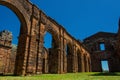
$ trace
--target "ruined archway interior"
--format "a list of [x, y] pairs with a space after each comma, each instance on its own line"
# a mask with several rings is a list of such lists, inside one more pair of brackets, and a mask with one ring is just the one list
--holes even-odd
[[[13, 75], [14, 69], [16, 56], [17, 50], [18, 40], [20, 29], [20, 25], [21, 25], [20, 21], [16, 15], [12, 10], [5, 6], [1, 5], [0, 6], [0, 11], [2, 11], [0, 14], [0, 18], [1, 16], [0, 21], [0, 49], [1, 49], [3, 50], [1, 55], [1, 57], [0, 64], [1, 62], [0, 69], [0, 73], [4, 74], [5, 73], [12, 73]], [[4, 11], [3, 9], [4, 7]], [[5, 18], [2, 18], [3, 17]], [[3, 57], [4, 56], [6, 57]]]
[[48, 32], [47, 31], [44, 37], [44, 47], [48, 49], [51, 48], [52, 48], [52, 35]]
[[[83, 59], [79, 62], [82, 63], [86, 60], [85, 64], [86, 63], [88, 62], [87, 57], [91, 58], [90, 57], [88, 50], [83, 46], [81, 42], [77, 40], [68, 33], [62, 25], [60, 25], [54, 20], [48, 16], [43, 12], [36, 6], [30, 3], [29, 0], [1, 0], [0, 3], [1, 4], [6, 6], [12, 10], [19, 18], [21, 23], [20, 26], [20, 31], [19, 29], [20, 34], [18, 35], [17, 35], [19, 40], [18, 41], [17, 53], [15, 63], [15, 70], [13, 71], [15, 75], [23, 75], [47, 73], [59, 73], [74, 72], [78, 72], [78, 66], [77, 67], [78, 61], [77, 57], [78, 58], [81, 56]], [[45, 35], [46, 32], [48, 32], [52, 35], [51, 42], [48, 38], [47, 41], [51, 43], [47, 43], [51, 46], [48, 47], [46, 47], [44, 46], [44, 42], [46, 43], [46, 41], [44, 41]], [[2, 73], [8, 73], [8, 64], [7, 66], [3, 65], [5, 66]], [[78, 48], [81, 49], [80, 51], [82, 55], [85, 54], [85, 56], [77, 55], [77, 51], [76, 51]], [[88, 64], [84, 65], [83, 63], [82, 69], [84, 71], [89, 71], [87, 70], [88, 69], [84, 70], [83, 66], [88, 66]], [[66, 55], [65, 54], [65, 46], [67, 46]], [[9, 40], [8, 43], [12, 44], [11, 40], [10, 42]], [[16, 22], [10, 22], [13, 24]], [[14, 31], [16, 31], [16, 29], [17, 28], [12, 28], [15, 29]], [[7, 51], [1, 51], [4, 52], [9, 52]], [[7, 61], [5, 62], [9, 63], [9, 61]], [[10, 48], [12, 47], [10, 46], [9, 46]], [[78, 54], [80, 54], [79, 51]], [[67, 55], [67, 60], [66, 58]]]
[[66, 56], [67, 60], [66, 58], [67, 62], [67, 72], [72, 72], [72, 66], [73, 68], [72, 61], [72, 45], [70, 43], [66, 45]]
[[48, 73], [49, 72], [48, 68], [49, 70], [48, 60], [48, 56], [50, 52], [50, 50], [52, 47], [52, 35], [48, 32], [46, 32], [44, 36], [44, 45], [43, 49], [44, 47], [43, 51], [44, 50], [42, 54], [42, 73]]
[[56, 61], [54, 59], [57, 52], [56, 53], [57, 45], [56, 46], [57, 42], [56, 38], [53, 34], [48, 31], [46, 31], [44, 35], [44, 44], [42, 56], [42, 73], [56, 73], [55, 69], [57, 69], [57, 67], [58, 66], [52, 65], [56, 63]]

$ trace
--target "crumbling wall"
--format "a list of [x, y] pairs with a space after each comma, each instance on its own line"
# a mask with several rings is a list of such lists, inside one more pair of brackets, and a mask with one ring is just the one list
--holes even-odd
[[[120, 63], [117, 53], [117, 34], [113, 33], [101, 32], [99, 32], [89, 37], [84, 40], [84, 43], [88, 48], [90, 52], [91, 58], [92, 71], [95, 72], [102, 72], [102, 68], [101, 61], [105, 61], [104, 60], [108, 61], [109, 71], [112, 72], [119, 72], [120, 70]], [[104, 45], [104, 49], [103, 50], [100, 48], [103, 48], [99, 46], [102, 44]]]
[[11, 43], [12, 39], [12, 33], [6, 30], [2, 31], [0, 33], [0, 73], [4, 74], [8, 73], [9, 63], [10, 56], [12, 47]]
[[[29, 75], [36, 74], [47, 73], [47, 71], [50, 73], [57, 73], [62, 74], [60, 73], [74, 72], [74, 73], [79, 71], [83, 72], [87, 72], [91, 71], [90, 58], [89, 52], [86, 48], [82, 43], [82, 42], [77, 40], [66, 31], [64, 27], [59, 24], [54, 20], [48, 16], [35, 5], [29, 2], [29, 0], [0, 0], [0, 4], [6, 6], [16, 13], [16, 14], [20, 20], [21, 23], [20, 34], [18, 38], [18, 44], [16, 57], [15, 64], [15, 70], [14, 74], [17, 75]], [[45, 52], [49, 53], [48, 54], [48, 58], [44, 57], [44, 37], [46, 32], [48, 32], [52, 35], [53, 39], [52, 48]], [[66, 46], [69, 44], [71, 44], [71, 53], [68, 57], [68, 55], [66, 55]], [[48, 71], [47, 69], [47, 58], [48, 59]], [[78, 50], [81, 52], [77, 53], [77, 51]], [[81, 59], [80, 61], [79, 58], [80, 57], [81, 57]], [[78, 61], [79, 61], [79, 65], [78, 66]], [[70, 63], [69, 61], [70, 59]], [[69, 66], [71, 67], [68, 67]]]

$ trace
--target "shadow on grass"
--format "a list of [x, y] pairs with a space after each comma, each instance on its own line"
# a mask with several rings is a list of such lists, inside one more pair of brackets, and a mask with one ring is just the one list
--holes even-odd
[[101, 73], [96, 73], [89, 75], [92, 76], [120, 76], [120, 73], [112, 72], [99, 72]]
[[10, 74], [0, 74], [0, 77], [10, 76], [14, 76], [16, 75]]

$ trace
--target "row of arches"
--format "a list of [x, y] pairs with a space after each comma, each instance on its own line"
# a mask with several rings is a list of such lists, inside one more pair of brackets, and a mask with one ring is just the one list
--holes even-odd
[[[62, 57], [63, 63], [62, 62], [63, 66], [62, 64], [63, 68], [63, 72], [61, 73], [64, 73], [69, 72], [67, 73], [76, 72], [90, 72], [91, 65], [90, 67], [91, 64], [90, 59], [90, 58], [87, 54], [81, 53], [83, 52], [79, 50], [81, 49], [77, 49], [75, 53], [74, 54], [74, 49], [72, 45], [72, 43], [66, 43], [64, 49], [63, 48], [64, 52], [63, 50], [63, 55], [61, 54], [63, 58]], [[50, 67], [54, 65], [49, 65], [47, 64], [52, 64], [56, 61], [54, 61], [55, 56], [53, 56], [50, 54], [56, 54], [54, 52], [52, 53], [51, 49], [52, 50], [53, 50], [58, 47], [52, 47], [52, 43], [53, 45], [54, 43], [54, 41], [47, 39], [46, 40], [50, 40], [48, 42], [52, 41], [51, 42], [50, 44], [49, 42], [49, 46], [51, 45], [51, 47], [48, 48], [48, 47], [45, 47], [46, 45], [44, 45], [45, 48], [47, 52], [48, 56], [47, 55], [46, 61], [48, 59], [48, 62], [44, 62], [43, 63], [44, 67], [46, 65], [48, 65], [47, 69], [48, 71], [45, 72], [52, 72], [51, 73], [53, 72], [48, 70], [48, 68], [53, 69]], [[52, 39], [52, 35], [53, 35], [55, 34], [50, 34], [49, 32], [49, 38], [47, 35], [48, 38]], [[47, 63], [50, 61], [51, 61], [52, 58], [54, 60], [50, 63]], [[47, 41], [44, 42], [46, 43]], [[45, 71], [45, 69], [43, 70]], [[48, 46], [48, 43], [47, 45]]]
[[[48, 73], [57, 73], [76, 72], [89, 72], [90, 70], [90, 57], [87, 51], [83, 53], [80, 49], [77, 50], [74, 46], [75, 44], [79, 44], [77, 42], [73, 44], [73, 43], [68, 40], [65, 44], [64, 38], [66, 37], [62, 36], [65, 31], [64, 29], [55, 25], [56, 23], [47, 17], [46, 17], [44, 13], [40, 12], [36, 7], [27, 1], [29, 0], [23, 1], [25, 3], [22, 3], [22, 0], [21, 1], [17, 1], [11, 0], [5, 1], [1, 0], [0, 3], [2, 5], [4, 5], [11, 9], [18, 17], [21, 23], [20, 24], [20, 31], [18, 39], [18, 45], [16, 53], [16, 58], [14, 68], [15, 66], [14, 74], [19, 75], [35, 74]], [[46, 48], [44, 44], [47, 42], [44, 42], [45, 36], [45, 35], [47, 32], [51, 34], [51, 40], [49, 39], [46, 40], [49, 42], [51, 42], [51, 47]], [[72, 39], [71, 36], [70, 39]], [[81, 46], [80, 43], [79, 46]], [[5, 71], [4, 73], [6, 73]], [[20, 6], [21, 5], [23, 6]]]

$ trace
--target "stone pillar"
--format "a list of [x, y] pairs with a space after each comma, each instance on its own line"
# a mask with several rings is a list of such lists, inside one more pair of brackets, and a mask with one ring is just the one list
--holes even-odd
[[[41, 74], [42, 72], [42, 63], [43, 61], [42, 54], [45, 54], [43, 53], [44, 47], [43, 49], [44, 45], [44, 36], [45, 28], [45, 24], [46, 23], [42, 22], [42, 17], [41, 19], [42, 15], [41, 13], [43, 12], [39, 12], [38, 26], [37, 24], [36, 29], [36, 41], [37, 41], [36, 45], [37, 51], [36, 49], [37, 53], [37, 54], [36, 58], [37, 56], [36, 61], [36, 74]], [[48, 56], [48, 55], [47, 54], [47, 56]], [[47, 70], [47, 72], [48, 72], [48, 71]]]
[[78, 72], [81, 72], [82, 71], [81, 66], [82, 68], [81, 59], [81, 52], [76, 53], [79, 55], [77, 55], [78, 59]]
[[78, 60], [77, 55], [76, 46], [74, 44], [73, 49], [73, 72], [78, 72]]
[[63, 50], [64, 48], [63, 57], [63, 63], [64, 61], [63, 65], [63, 69], [64, 73], [67, 73], [67, 55], [68, 55], [66, 50], [67, 44], [66, 40], [67, 41], [65, 38], [64, 41], [63, 46], [64, 44]]
[[87, 63], [86, 54], [82, 55], [84, 56], [84, 67], [86, 73], [87, 71]]
[[42, 72], [42, 57], [41, 56], [43, 47], [42, 44], [43, 46], [43, 41], [41, 41], [41, 38], [42, 34], [39, 38], [40, 40], [38, 41], [37, 48], [37, 53], [36, 66], [36, 74], [41, 74]]
[[[26, 73], [29, 74], [36, 74], [36, 70], [37, 66], [36, 68], [37, 60], [37, 53], [38, 51], [37, 50], [39, 45], [37, 43], [37, 34], [38, 36], [36, 28], [37, 29], [36, 27], [40, 27], [38, 26], [37, 26], [39, 21], [33, 16], [35, 15], [32, 15], [31, 18], [31, 24], [30, 33], [30, 37], [29, 48], [28, 55], [27, 59], [28, 57], [27, 64], [27, 68]], [[37, 47], [37, 45], [38, 45], [38, 46]]]
[[84, 54], [81, 54], [81, 72], [85, 72], [85, 68], [84, 59]]
[[91, 61], [89, 56], [88, 60], [89, 70], [89, 72], [93, 71], [91, 69]]
[[63, 62], [64, 66], [63, 64], [63, 69], [64, 73], [67, 73], [67, 59], [66, 50], [64, 50], [64, 52], [63, 57], [64, 55], [63, 60], [64, 64]]
[[84, 62], [85, 65], [85, 72], [89, 72], [89, 63], [87, 54], [84, 55], [85, 63]]
[[36, 41], [35, 43], [36, 39], [36, 36], [31, 36], [31, 39], [29, 48], [29, 52], [27, 64], [27, 73], [30, 74], [35, 74], [36, 72], [36, 60], [37, 56], [36, 51]]
[[86, 57], [86, 72], [89, 72], [89, 64], [87, 54]]
[[63, 39], [64, 35], [64, 31], [60, 28], [59, 29], [59, 38], [60, 40], [58, 42], [60, 41], [59, 48], [60, 46], [59, 57], [58, 55], [59, 59], [58, 64], [59, 69], [58, 67], [59, 71], [58, 73], [64, 73], [64, 64], [65, 66], [64, 62], [65, 58], [64, 60], [65, 55], [64, 50], [64, 37]]
[[26, 70], [27, 66], [26, 65], [28, 52], [29, 38], [30, 37], [26, 34], [21, 34], [19, 37], [18, 47], [17, 52], [15, 65], [15, 69], [14, 74], [17, 75], [26, 75]]

